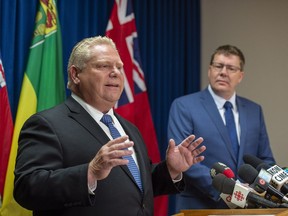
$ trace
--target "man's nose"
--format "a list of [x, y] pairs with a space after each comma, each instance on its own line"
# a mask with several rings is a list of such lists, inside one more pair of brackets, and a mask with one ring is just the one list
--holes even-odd
[[122, 72], [123, 71], [116, 66], [113, 66], [110, 74], [112, 76], [117, 76], [121, 74]]

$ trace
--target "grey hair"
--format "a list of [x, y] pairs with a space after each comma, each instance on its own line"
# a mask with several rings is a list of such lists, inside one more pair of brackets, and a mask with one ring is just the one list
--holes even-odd
[[71, 82], [69, 71], [71, 66], [74, 65], [81, 70], [85, 68], [86, 64], [86, 62], [90, 60], [91, 56], [91, 48], [97, 45], [108, 45], [112, 46], [115, 50], [117, 50], [116, 46], [112, 39], [107, 37], [108, 36], [96, 36], [94, 37], [86, 38], [77, 43], [74, 47], [70, 55], [67, 68], [68, 73], [68, 77], [67, 88], [70, 88]]

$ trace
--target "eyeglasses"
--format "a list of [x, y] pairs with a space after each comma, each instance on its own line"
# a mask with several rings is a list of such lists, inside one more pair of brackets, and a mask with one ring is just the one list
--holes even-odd
[[224, 67], [226, 67], [226, 71], [229, 73], [235, 73], [241, 70], [242, 69], [236, 66], [230, 65], [226, 65], [221, 63], [213, 62], [211, 65], [213, 69], [217, 72], [221, 72], [222, 71]]

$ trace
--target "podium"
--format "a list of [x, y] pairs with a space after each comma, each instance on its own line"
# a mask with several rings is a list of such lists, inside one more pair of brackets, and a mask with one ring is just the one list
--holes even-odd
[[277, 208], [273, 209], [208, 209], [186, 210], [182, 210], [178, 213], [171, 216], [234, 216], [232, 215], [238, 216], [245, 215], [249, 216], [253, 215], [266, 216], [264, 215], [271, 216], [288, 216], [288, 210], [284, 208]]

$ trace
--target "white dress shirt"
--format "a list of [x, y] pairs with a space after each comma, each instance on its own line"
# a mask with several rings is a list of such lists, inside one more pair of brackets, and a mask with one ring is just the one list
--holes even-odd
[[[224, 105], [226, 101], [227, 100], [215, 94], [210, 85], [209, 84], [208, 89], [213, 98], [215, 102], [222, 119], [225, 125], [226, 125], [225, 116], [224, 117], [225, 110]], [[239, 114], [236, 102], [236, 94], [234, 91], [234, 93], [230, 99], [229, 98], [229, 102], [231, 102], [233, 106], [232, 112], [233, 111], [234, 118], [236, 129], [238, 140], [239, 146], [240, 144], [240, 136], [241, 130], [239, 120]]]

